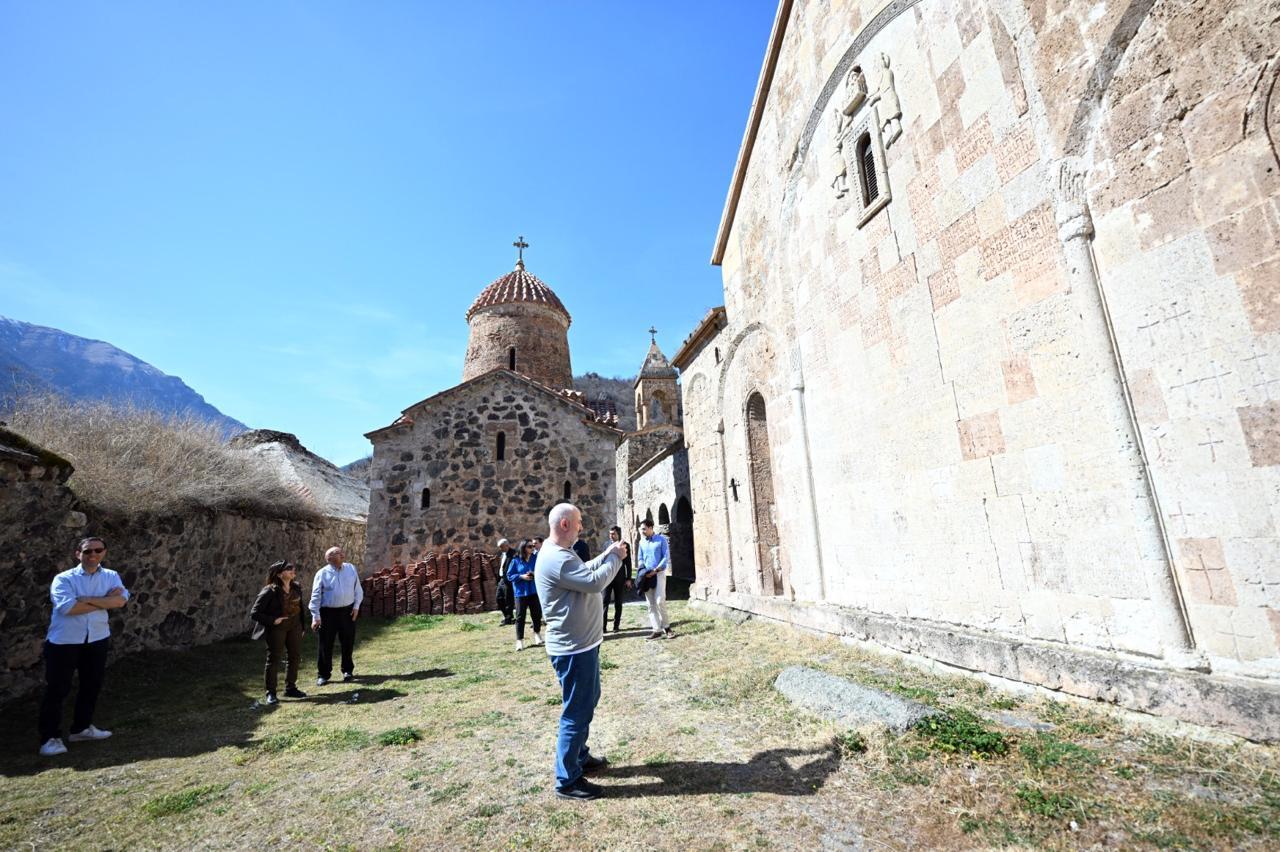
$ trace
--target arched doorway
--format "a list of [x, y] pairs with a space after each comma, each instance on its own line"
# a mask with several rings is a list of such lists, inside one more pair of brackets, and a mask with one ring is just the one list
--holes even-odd
[[658, 524], [664, 527], [670, 525], [670, 515], [667, 507], [665, 503], [659, 505], [658, 516]]
[[775, 504], [771, 454], [767, 424], [767, 413], [763, 398], [757, 391], [748, 398], [746, 414], [752, 507], [757, 543], [759, 580], [763, 595], [780, 595], [783, 591], [782, 569], [780, 559], [780, 545], [775, 519]]
[[696, 579], [693, 516], [692, 509], [688, 498], [682, 495], [676, 499], [669, 536], [672, 550], [673, 566], [678, 563], [680, 576], [692, 585]]

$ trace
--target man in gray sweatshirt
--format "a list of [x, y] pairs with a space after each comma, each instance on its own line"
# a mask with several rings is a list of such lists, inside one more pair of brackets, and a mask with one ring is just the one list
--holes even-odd
[[560, 718], [556, 758], [556, 793], [560, 798], [583, 800], [599, 798], [604, 789], [584, 779], [583, 773], [606, 765], [605, 759], [591, 756], [587, 742], [591, 722], [600, 693], [599, 649], [604, 637], [600, 616], [600, 595], [612, 580], [622, 561], [616, 542], [595, 559], [584, 563], [572, 549], [582, 527], [580, 510], [563, 502], [549, 512], [549, 538], [539, 553], [534, 582], [543, 611], [547, 654], [562, 688], [562, 714]]

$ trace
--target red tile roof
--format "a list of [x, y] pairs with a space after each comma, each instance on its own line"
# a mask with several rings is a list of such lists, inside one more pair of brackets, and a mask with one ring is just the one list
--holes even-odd
[[517, 303], [534, 303], [546, 305], [559, 311], [568, 319], [570, 315], [555, 293], [543, 282], [535, 276], [525, 270], [523, 262], [519, 261], [514, 270], [500, 277], [485, 288], [479, 295], [465, 314], [468, 322], [476, 312], [484, 308], [500, 304]]

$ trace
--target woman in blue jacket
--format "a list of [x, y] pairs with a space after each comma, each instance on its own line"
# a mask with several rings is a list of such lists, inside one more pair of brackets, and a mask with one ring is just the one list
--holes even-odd
[[518, 652], [524, 648], [524, 632], [527, 612], [531, 614], [532, 618], [535, 645], [543, 645], [542, 628], [542, 612], [534, 581], [534, 574], [536, 558], [529, 538], [520, 543], [518, 554], [509, 560], [507, 568], [507, 578], [512, 584], [516, 605], [516, 639], [515, 648]]

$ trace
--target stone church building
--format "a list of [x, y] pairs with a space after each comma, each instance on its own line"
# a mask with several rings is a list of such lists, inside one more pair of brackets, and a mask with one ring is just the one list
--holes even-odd
[[641, 521], [652, 520], [657, 530], [668, 536], [672, 566], [667, 594], [681, 598], [697, 578], [693, 541], [692, 496], [687, 452], [685, 447], [677, 372], [651, 337], [651, 344], [635, 381], [636, 430], [625, 434], [617, 449], [617, 524], [628, 533], [634, 552], [639, 543]]
[[603, 541], [616, 513], [614, 486], [615, 450], [620, 436], [615, 417], [587, 405], [584, 395], [574, 391], [567, 333], [572, 317], [552, 290], [524, 267], [523, 244], [517, 266], [484, 289], [467, 312], [469, 339], [461, 383], [407, 407], [392, 424], [366, 434], [374, 446], [369, 478], [371, 486], [364, 571], [368, 572], [423, 558], [427, 553], [456, 549], [491, 550], [498, 536], [513, 539], [546, 534], [549, 509], [567, 499], [582, 509], [585, 538], [590, 542]]
[[672, 360], [681, 373], [700, 600], [886, 648], [945, 666], [1272, 739], [1280, 738], [1280, 63], [1273, 3], [1146, 0], [1118, 3], [995, 0], [781, 0], [712, 254], [723, 275], [724, 306], [710, 311]]

